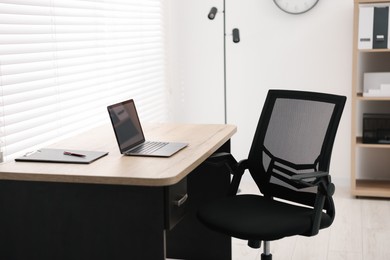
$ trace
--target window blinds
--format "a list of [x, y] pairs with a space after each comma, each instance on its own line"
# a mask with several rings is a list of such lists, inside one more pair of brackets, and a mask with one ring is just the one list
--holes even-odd
[[4, 155], [8, 156], [85, 129], [103, 122], [108, 122], [107, 105], [134, 97], [142, 121], [162, 121], [166, 119], [167, 111], [165, 96], [164, 6], [161, 0], [0, 0], [0, 128], [1, 148]]

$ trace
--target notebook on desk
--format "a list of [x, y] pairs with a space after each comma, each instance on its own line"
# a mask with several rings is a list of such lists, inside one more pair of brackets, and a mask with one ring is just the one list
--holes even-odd
[[89, 164], [98, 159], [107, 155], [109, 152], [96, 151], [92, 151], [70, 150], [58, 149], [44, 148], [36, 151], [27, 153], [20, 157], [15, 159], [15, 161], [22, 162], [39, 162], [60, 163], [64, 163], [85, 164]]
[[187, 146], [187, 143], [175, 142], [153, 141], [146, 141], [140, 122], [138, 114], [136, 110], [135, 104], [133, 99], [131, 99], [126, 101], [111, 105], [107, 107], [108, 111], [115, 134], [120, 151], [123, 155], [142, 156], [169, 157]]

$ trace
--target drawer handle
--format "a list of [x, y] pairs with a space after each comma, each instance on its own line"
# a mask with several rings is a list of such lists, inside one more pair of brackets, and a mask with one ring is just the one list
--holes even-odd
[[173, 202], [175, 206], [180, 207], [186, 202], [188, 198], [188, 194], [185, 194], [183, 197], [178, 200]]

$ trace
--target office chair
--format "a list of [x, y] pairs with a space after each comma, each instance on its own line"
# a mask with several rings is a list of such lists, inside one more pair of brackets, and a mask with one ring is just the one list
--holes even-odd
[[[283, 90], [269, 90], [258, 124], [248, 158], [237, 162], [231, 154], [227, 153], [214, 154], [209, 158], [208, 162], [228, 169], [233, 174], [228, 196], [211, 202], [201, 207], [197, 213], [197, 217], [204, 225], [213, 230], [240, 239], [248, 240], [248, 245], [253, 248], [260, 248], [261, 241], [265, 241], [261, 260], [273, 259], [270, 250], [270, 241], [296, 235], [309, 236], [314, 236], [322, 229], [329, 227], [333, 222], [335, 215], [335, 209], [332, 197], [335, 187], [329, 174], [329, 168], [333, 144], [346, 99], [347, 97], [321, 93]], [[239, 195], [237, 192], [242, 176], [247, 169], [263, 195], [245, 194]]]

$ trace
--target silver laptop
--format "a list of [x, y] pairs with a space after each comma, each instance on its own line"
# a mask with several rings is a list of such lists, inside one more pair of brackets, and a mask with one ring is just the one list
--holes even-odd
[[188, 145], [187, 143], [166, 142], [158, 141], [146, 141], [143, 132], [135, 106], [134, 101], [131, 99], [126, 101], [108, 106], [107, 108], [113, 127], [119, 147], [121, 153], [125, 155], [140, 156], [147, 156], [168, 157], [174, 154]]

